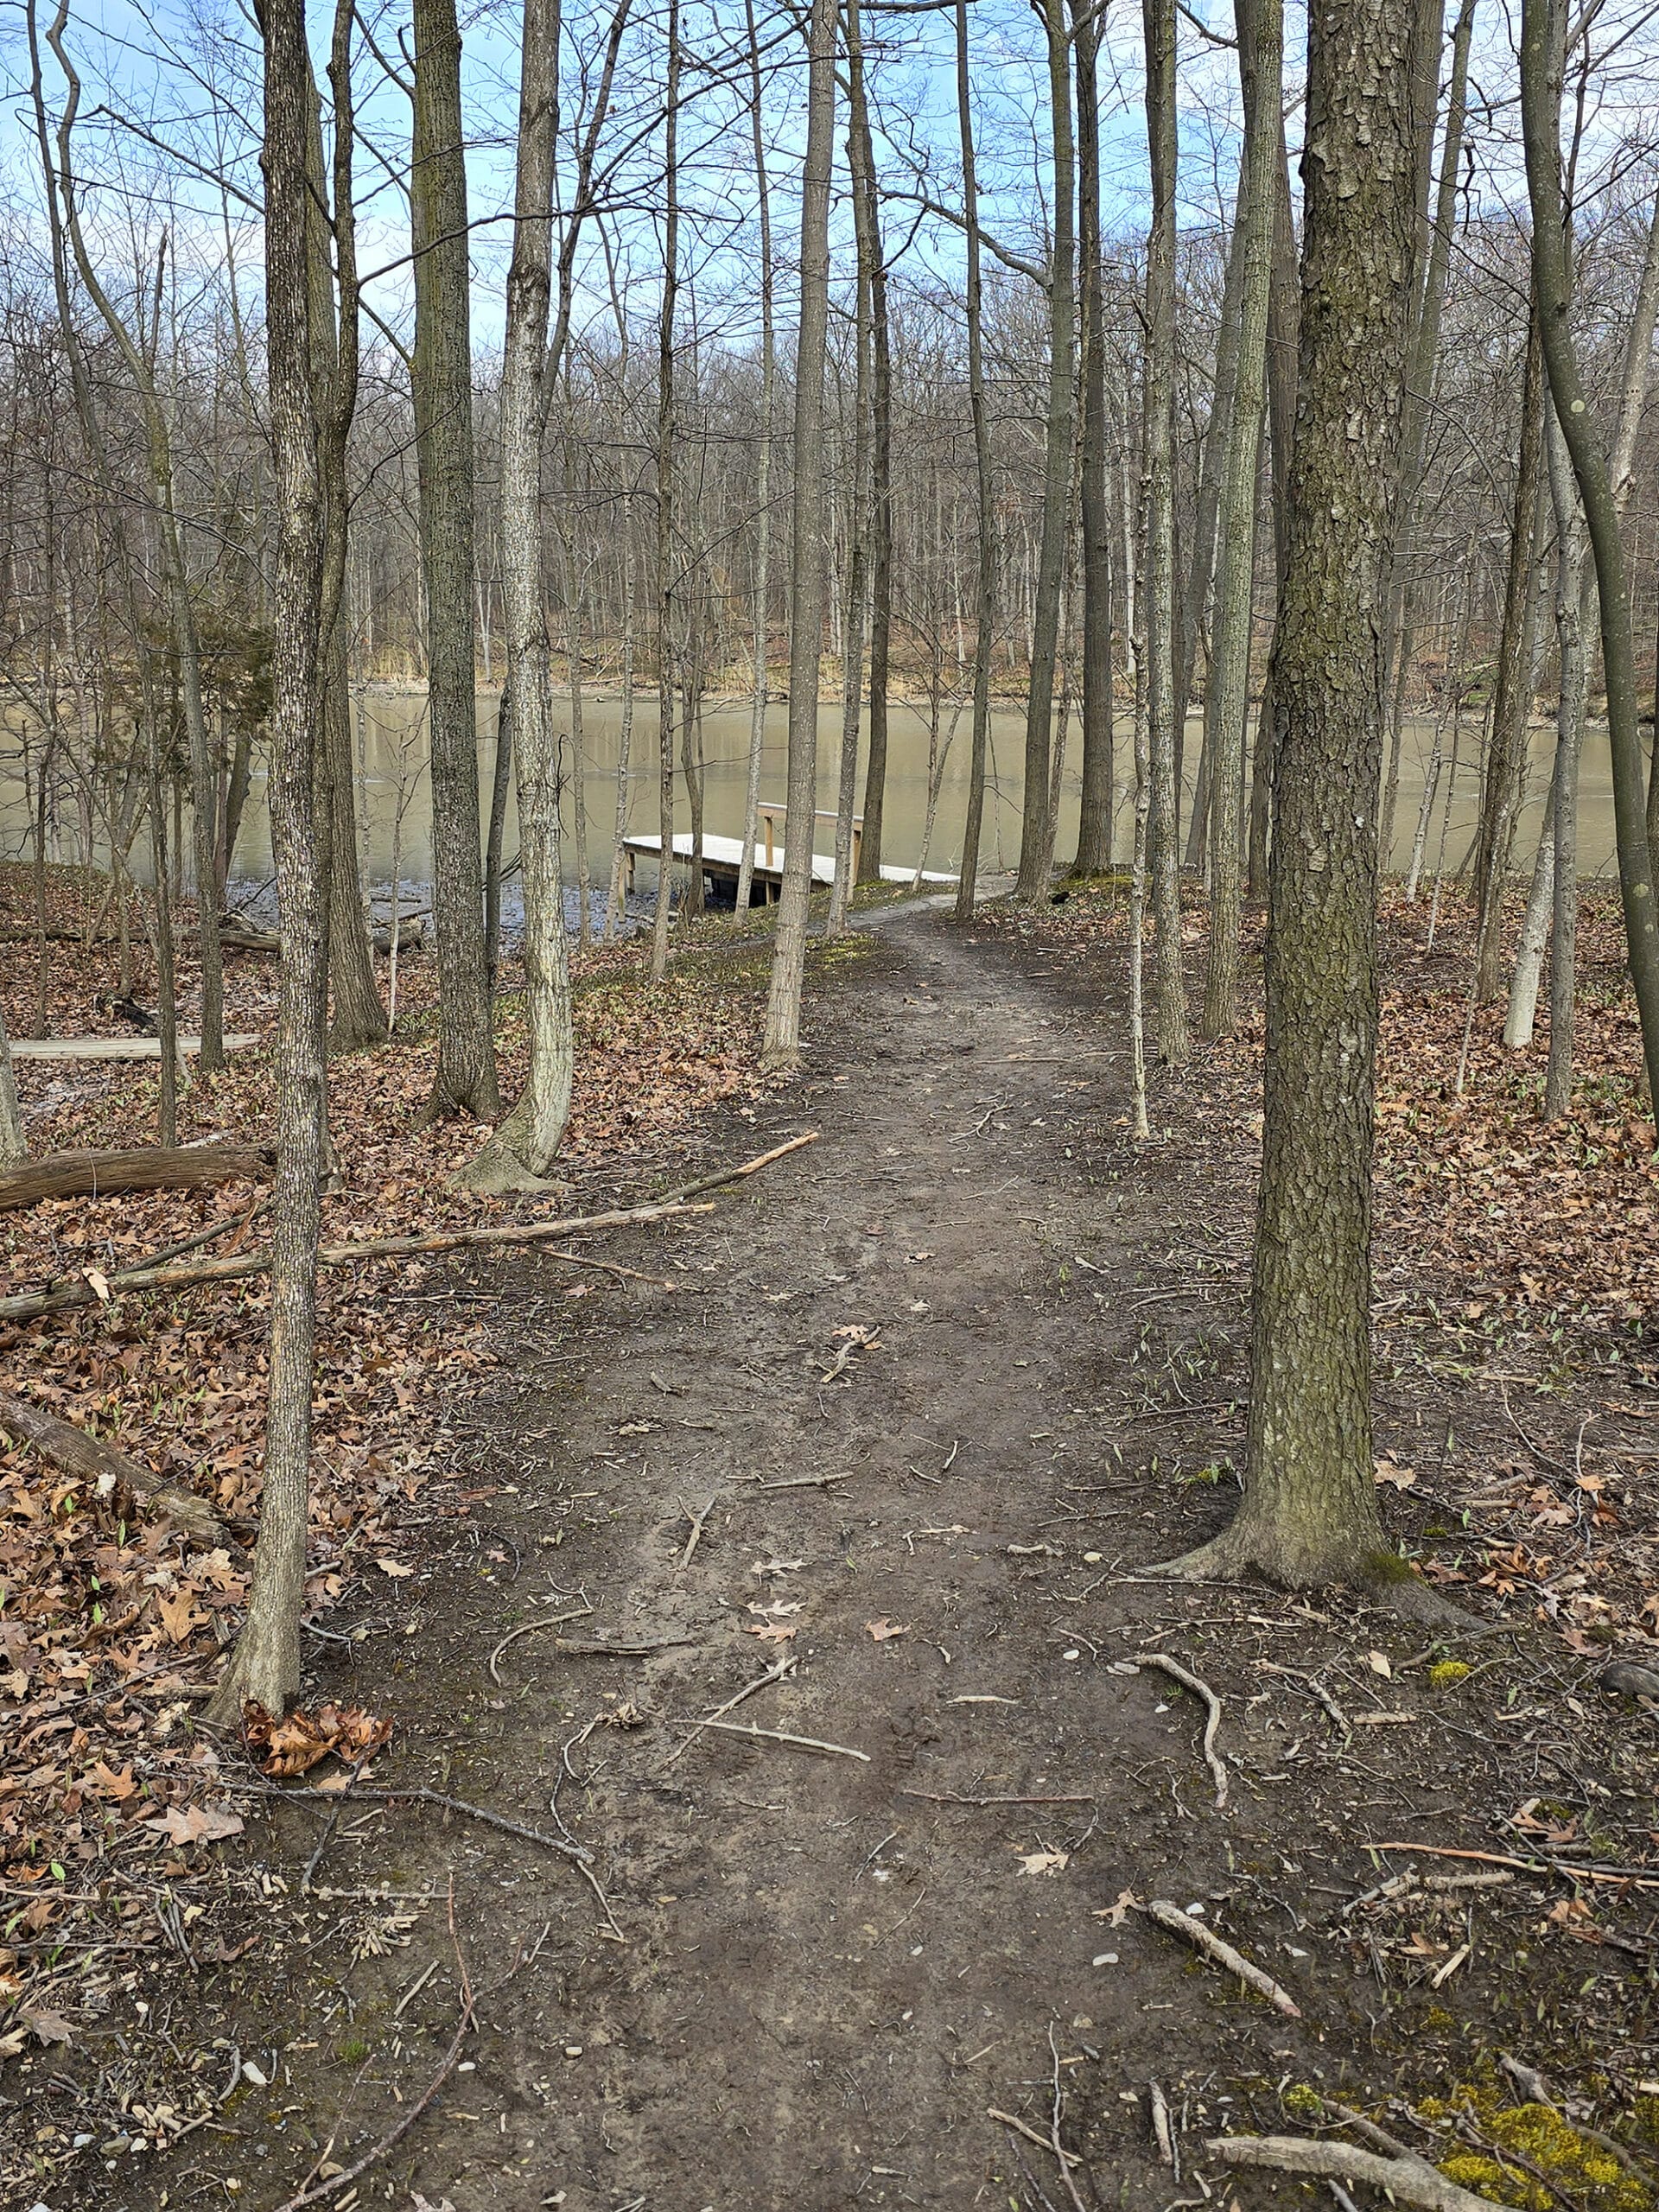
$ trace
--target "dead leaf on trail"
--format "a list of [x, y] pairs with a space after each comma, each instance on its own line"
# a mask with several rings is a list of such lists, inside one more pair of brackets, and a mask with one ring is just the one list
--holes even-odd
[[130, 1761], [118, 1774], [100, 1758], [89, 1770], [85, 1779], [86, 1783], [96, 1788], [99, 1794], [123, 1802], [135, 1794], [138, 1785], [133, 1776]]
[[1416, 1483], [1417, 1474], [1415, 1468], [1397, 1465], [1390, 1459], [1380, 1458], [1375, 1461], [1375, 1478], [1377, 1484], [1390, 1485], [1402, 1491]]
[[170, 1643], [175, 1645], [181, 1644], [188, 1639], [193, 1629], [202, 1617], [196, 1608], [194, 1591], [186, 1588], [169, 1599], [164, 1596], [158, 1598], [158, 1608], [163, 1630]]
[[763, 1640], [777, 1643], [780, 1643], [794, 1639], [798, 1632], [796, 1626], [776, 1622], [759, 1622], [743, 1624], [743, 1631]]
[[99, 1268], [88, 1267], [83, 1270], [84, 1278], [90, 1286], [101, 1303], [110, 1303], [112, 1296], [111, 1287], [106, 1276]]
[[279, 1720], [251, 1701], [244, 1709], [244, 1734], [251, 1751], [265, 1753], [262, 1771], [272, 1777], [292, 1777], [307, 1771], [333, 1752], [351, 1764], [366, 1759], [388, 1742], [393, 1728], [390, 1719], [375, 1717], [359, 1707], [340, 1707], [327, 1702], [312, 1715], [298, 1708]]
[[894, 1624], [883, 1618], [865, 1623], [866, 1630], [875, 1643], [880, 1643], [909, 1633], [909, 1624]]
[[41, 2008], [26, 2010], [22, 2016], [26, 2024], [41, 2044], [68, 2044], [73, 2040], [70, 2024], [55, 2011]]
[[1096, 1910], [1091, 1916], [1106, 1921], [1110, 1927], [1116, 1928], [1124, 1925], [1129, 1909], [1139, 1906], [1140, 1901], [1130, 1889], [1125, 1889], [1120, 1891], [1114, 1906]]
[[763, 1618], [788, 1616], [798, 1613], [804, 1610], [803, 1602], [778, 1599], [766, 1604], [748, 1603], [747, 1609], [749, 1612]]
[[1070, 1853], [1061, 1851], [1018, 1853], [1021, 1873], [1027, 1876], [1050, 1875], [1064, 1870], [1070, 1864]]
[[1373, 1650], [1368, 1654], [1368, 1662], [1372, 1671], [1384, 1679], [1392, 1679], [1392, 1667], [1386, 1656], [1379, 1651]]
[[416, 1569], [388, 1557], [377, 1558], [375, 1563], [384, 1573], [393, 1579], [408, 1579], [415, 1574]]
[[169, 1807], [162, 1816], [146, 1821], [142, 1824], [179, 1847], [220, 1840], [244, 1833], [245, 1823], [239, 1815], [219, 1808], [193, 1805], [187, 1807]]
[[789, 1560], [758, 1560], [753, 1563], [749, 1571], [753, 1574], [762, 1578], [799, 1571], [805, 1564], [802, 1559]]

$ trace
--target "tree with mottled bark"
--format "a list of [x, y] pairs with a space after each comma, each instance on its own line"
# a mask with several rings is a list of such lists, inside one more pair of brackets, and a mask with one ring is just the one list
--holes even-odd
[[490, 1121], [499, 1111], [490, 992], [485, 963], [475, 678], [474, 442], [467, 191], [460, 85], [461, 40], [454, 0], [413, 0], [414, 116], [410, 196], [415, 299], [415, 345], [411, 365], [419, 500], [421, 553], [427, 610], [434, 918], [439, 976], [438, 1055], [429, 1113], [461, 1111]]
[[978, 217], [977, 169], [973, 121], [966, 0], [957, 0], [954, 12], [957, 105], [962, 168], [966, 263], [965, 319], [969, 409], [975, 459], [977, 579], [969, 777], [956, 913], [958, 922], [970, 921], [974, 915], [986, 784], [991, 663], [995, 628], [997, 570], [994, 512], [994, 460], [983, 360], [982, 242]]
[[1638, 727], [1630, 602], [1623, 529], [1600, 425], [1584, 385], [1571, 320], [1573, 289], [1567, 259], [1560, 161], [1560, 124], [1565, 48], [1565, 10], [1560, 0], [1523, 0], [1520, 54], [1522, 124], [1532, 219], [1532, 276], [1549, 388], [1584, 510], [1598, 589], [1618, 857], [1628, 957], [1641, 1028], [1650, 1109], [1659, 1098], [1659, 929], [1647, 810], [1649, 802]]
[[761, 383], [755, 494], [755, 524], [751, 603], [752, 697], [742, 835], [743, 843], [735, 898], [738, 914], [746, 914], [751, 900], [762, 760], [769, 690], [771, 509], [777, 365], [771, 198], [762, 123], [762, 76], [753, 0], [744, 0], [749, 85], [749, 118], [758, 210], [761, 328]]
[[763, 1063], [771, 1070], [794, 1067], [800, 1060], [800, 1016], [810, 901], [821, 656], [826, 598], [823, 528], [824, 398], [830, 289], [829, 212], [835, 119], [836, 0], [812, 0], [808, 29], [809, 76], [807, 128], [801, 198], [800, 304], [795, 369], [794, 448], [795, 486], [790, 591], [790, 664], [785, 855], [763, 1045]]
[[207, 1712], [213, 1722], [233, 1726], [249, 1701], [279, 1714], [300, 1685], [300, 1624], [306, 1564], [321, 1179], [324, 1165], [326, 975], [325, 892], [318, 868], [315, 751], [321, 701], [323, 524], [308, 301], [309, 63], [302, 0], [265, 0], [264, 10], [266, 326], [276, 531], [268, 800], [279, 895], [281, 960], [275, 1092], [279, 1159], [272, 1216], [266, 1432], [258, 1530], [245, 1622]]
[[1039, 12], [1046, 30], [1052, 172], [1050, 256], [1047, 273], [1049, 353], [1040, 537], [1032, 621], [1033, 648], [1026, 724], [1020, 847], [1015, 897], [1032, 901], [1047, 894], [1053, 838], [1050, 816], [1050, 768], [1060, 615], [1071, 514], [1075, 419], [1075, 164], [1071, 117], [1071, 45], [1063, 0], [1040, 0]]
[[1080, 879], [1103, 873], [1112, 867], [1115, 709], [1112, 658], [1112, 522], [1108, 487], [1107, 338], [1102, 277], [1101, 141], [1098, 66], [1101, 19], [1096, 0], [1069, 0], [1076, 66], [1080, 347], [1079, 474], [1083, 613], [1082, 684], [1082, 765], [1078, 842], [1071, 874]]
[[1256, 531], [1262, 430], [1266, 393], [1268, 325], [1282, 79], [1281, 0], [1236, 0], [1236, 15], [1246, 116], [1236, 221], [1242, 231], [1239, 336], [1231, 422], [1219, 500], [1217, 571], [1212, 651], [1205, 696], [1205, 754], [1210, 763], [1210, 924], [1202, 1030], [1208, 1039], [1230, 1034], [1236, 1024], [1242, 892], [1241, 793], [1254, 610]]
[[1317, 0], [1309, 11], [1300, 392], [1289, 492], [1287, 565], [1274, 650], [1274, 695], [1283, 722], [1276, 766], [1267, 956], [1263, 1151], [1254, 1257], [1253, 1372], [1243, 1500], [1232, 1526], [1169, 1570], [1192, 1578], [1256, 1571], [1288, 1587], [1344, 1581], [1404, 1594], [1411, 1572], [1384, 1544], [1377, 1512], [1372, 1444], [1370, 1320], [1371, 1183], [1377, 1018], [1376, 899], [1385, 641], [1414, 231], [1415, 102], [1416, 0]]
[[669, 0], [667, 23], [668, 54], [664, 118], [664, 192], [663, 283], [658, 320], [658, 383], [656, 469], [657, 639], [658, 690], [658, 789], [659, 870], [653, 930], [652, 977], [662, 982], [667, 968], [673, 862], [675, 702], [677, 662], [675, 637], [677, 563], [677, 406], [675, 332], [679, 275], [679, 188], [678, 130], [682, 63], [679, 0]]
[[1185, 1065], [1190, 1048], [1182, 966], [1179, 865], [1178, 724], [1185, 716], [1177, 686], [1174, 434], [1177, 138], [1175, 0], [1142, 0], [1147, 57], [1146, 110], [1154, 210], [1147, 249], [1143, 460], [1147, 520], [1144, 595], [1149, 769], [1148, 862], [1156, 934], [1156, 1032], [1159, 1058], [1168, 1067]]

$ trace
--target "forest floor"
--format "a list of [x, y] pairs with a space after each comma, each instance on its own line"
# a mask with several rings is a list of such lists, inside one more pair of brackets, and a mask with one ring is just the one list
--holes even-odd
[[[409, 1300], [440, 1348], [425, 1385], [374, 1402], [346, 1359], [343, 1501], [373, 1491], [372, 1533], [318, 1580], [308, 1706], [367, 1707], [394, 1726], [357, 1789], [270, 1783], [236, 1752], [196, 1745], [189, 1781], [163, 1770], [186, 1834], [84, 1830], [51, 1872], [21, 1847], [7, 1878], [30, 1912], [73, 1878], [150, 1943], [136, 1974], [108, 1929], [58, 1906], [6, 1938], [60, 1993], [0, 2075], [9, 2202], [71, 2208], [305, 2202], [513, 2212], [767, 2212], [779, 2206], [1266, 2206], [1271, 2178], [1225, 2174], [1206, 2136], [1322, 2129], [1332, 2101], [1362, 2107], [1471, 2188], [1537, 2212], [1643, 2212], [1659, 2171], [1654, 1712], [1599, 1685], [1609, 1652], [1653, 1652], [1659, 1360], [1646, 1316], [1658, 1244], [1615, 955], [1586, 929], [1585, 1109], [1547, 1146], [1527, 1103], [1541, 1052], [1502, 1063], [1481, 1017], [1469, 1099], [1452, 1098], [1467, 931], [1391, 912], [1379, 1205], [1379, 1491], [1391, 1540], [1470, 1609], [1476, 1634], [1447, 1642], [1358, 1601], [1146, 1578], [1226, 1519], [1241, 1452], [1259, 1019], [1154, 1089], [1154, 1142], [1129, 1138], [1119, 904], [1092, 893], [1033, 917], [993, 912], [967, 933], [925, 904], [885, 907], [853, 942], [814, 952], [804, 1077], [764, 1086], [734, 1042], [724, 1077], [625, 1173], [601, 1146], [574, 1173], [639, 1193], [747, 1158], [810, 1129], [817, 1140], [686, 1217], [582, 1246], [626, 1269], [580, 1297], [554, 1255], [484, 1253], [332, 1292], [327, 1342], [350, 1344], [352, 1299]], [[766, 947], [720, 925], [683, 963], [718, 1034], [752, 1038]], [[1298, 2016], [1274, 2011], [1141, 1910], [1159, 1898], [1202, 1918], [1282, 1984]], [[1167, 1657], [1218, 1693], [1224, 1795], [1203, 1751], [1205, 1709], [1157, 1660]], [[178, 1641], [177, 1713], [212, 1652], [205, 1618]], [[539, 1842], [445, 1807], [360, 1793], [425, 1787], [538, 1834]], [[104, 1942], [99, 2000], [73, 2011], [73, 1952]], [[187, 1840], [194, 1783], [235, 1832]], [[381, 1414], [424, 1465], [385, 1479]], [[13, 1388], [49, 1348], [20, 1332], [6, 1354]], [[768, 1675], [719, 1728], [690, 1726]], [[90, 1757], [72, 1684], [60, 1719]]]

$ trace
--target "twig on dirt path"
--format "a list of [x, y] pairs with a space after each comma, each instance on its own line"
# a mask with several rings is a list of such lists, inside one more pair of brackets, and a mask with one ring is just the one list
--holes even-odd
[[780, 1681], [792, 1670], [796, 1663], [794, 1653], [785, 1655], [772, 1669], [745, 1685], [706, 1718], [695, 1725], [692, 1734], [672, 1750], [660, 1764], [664, 1767], [676, 1762], [691, 1745], [702, 1728], [712, 1726], [759, 1690]]
[[1640, 1873], [1615, 1866], [1579, 1864], [1570, 1860], [1527, 1860], [1473, 1849], [1440, 1847], [1397, 1840], [1367, 1844], [1361, 1847], [1377, 1852], [1399, 1851], [1426, 1856], [1465, 1859], [1535, 1874], [1551, 1873], [1573, 1878], [1621, 1884], [1631, 1888], [1646, 1891], [1659, 1890], [1659, 1878], [1643, 1878]]
[[593, 1657], [638, 1657], [655, 1655], [670, 1649], [698, 1646], [703, 1639], [695, 1637], [671, 1637], [626, 1642], [558, 1638], [556, 1648], [563, 1656]]
[[487, 1664], [491, 1678], [498, 1686], [501, 1686], [501, 1678], [498, 1670], [498, 1662], [509, 1646], [523, 1635], [558, 1626], [577, 1618], [590, 1616], [594, 1610], [590, 1604], [557, 1616], [524, 1624], [512, 1630], [497, 1644]]
[[1058, 2212], [1058, 2209], [1039, 2183], [1014, 2134], [1005, 2129], [1005, 2137], [1010, 2155], [1017, 2164], [1024, 2178], [1026, 2186], [1042, 2212]]
[[1222, 1700], [1211, 1687], [1177, 1661], [1163, 1654], [1142, 1649], [1137, 1655], [1140, 1664], [1158, 1669], [1203, 1699], [1207, 1707], [1208, 1716], [1203, 1739], [1203, 1753], [1215, 1783], [1217, 1810], [1224, 1808], [1227, 1801], [1228, 1777], [1225, 1767], [1214, 1748], [1223, 1712]]
[[688, 1198], [725, 1185], [750, 1175], [790, 1154], [817, 1142], [822, 1131], [811, 1130], [798, 1135], [768, 1151], [740, 1165], [702, 1179], [683, 1187], [673, 1195], [677, 1199]]
[[623, 1280], [637, 1281], [672, 1292], [681, 1287], [671, 1280], [652, 1274], [596, 1257], [559, 1251], [543, 1255], [547, 1258], [566, 1264], [602, 1270]]
[[1181, 2177], [1179, 2143], [1172, 2119], [1166, 2094], [1160, 2082], [1153, 2079], [1147, 2083], [1152, 2131], [1160, 2158], [1170, 2169], [1176, 2185], [1179, 2185]]
[[1325, 1685], [1315, 1676], [1274, 1662], [1262, 1660], [1256, 1662], [1262, 1670], [1299, 1682], [1315, 1699], [1341, 1731], [1345, 1738], [1351, 1735], [1351, 1726], [1341, 1707]]
[[1203, 1955], [1246, 1982], [1287, 2018], [1301, 2018], [1301, 2011], [1292, 1997], [1276, 1980], [1203, 1923], [1167, 1900], [1153, 1900], [1144, 1907], [1149, 1917], [1167, 1930], [1181, 1936]]
[[[337, 1798], [330, 1815], [302, 1873], [300, 1888], [302, 1897], [308, 1894], [312, 1879], [334, 1834], [344, 1803], [343, 1796]], [[352, 1770], [346, 1788], [349, 1789], [359, 1780], [365, 1766], [372, 1755], [373, 1745], [360, 1754]]]
[[1061, 2151], [1057, 2154], [1054, 2145], [1047, 2139], [1016, 2116], [988, 2107], [986, 2116], [997, 2123], [1012, 2129], [1037, 2147], [1052, 2155], [1058, 2155], [1065, 2167], [1081, 2163], [1075, 2155]]
[[720, 1494], [717, 1491], [711, 1495], [700, 1513], [693, 1515], [683, 1499], [679, 1500], [680, 1509], [690, 1522], [690, 1533], [683, 1552], [677, 1564], [677, 1572], [683, 1572], [689, 1565], [699, 1542], [708, 1517], [718, 1500]]
[[1501, 2212], [1492, 2200], [1462, 2189], [1417, 2156], [1388, 2157], [1338, 2142], [1288, 2137], [1230, 2136], [1206, 2139], [1205, 2151], [1227, 2164], [1359, 2183], [1387, 2191], [1395, 2200], [1433, 2212]]
[[1063, 2102], [1059, 2056], [1052, 2020], [1047, 2030], [1052, 2063], [1052, 2095], [1050, 2127], [1051, 2146], [1059, 2165], [1061, 2177], [1076, 2212], [1088, 2212], [1071, 2178], [1071, 2164], [1076, 2163], [1065, 2150], [1060, 2133]]
[[422, 1786], [384, 1787], [359, 1784], [324, 1796], [311, 1789], [289, 1790], [252, 1782], [244, 1782], [237, 1785], [285, 1804], [315, 1811], [341, 1798], [385, 1802], [420, 1802], [461, 1815], [559, 1853], [581, 1865], [590, 1859], [592, 1853], [582, 1845], [562, 1840], [536, 1828], [472, 1803]]
[[763, 1729], [753, 1724], [741, 1724], [710, 1719], [698, 1722], [674, 1724], [698, 1728], [710, 1728], [757, 1740], [775, 1742], [791, 1746], [852, 1758], [867, 1764], [871, 1763], [871, 1755], [861, 1751], [823, 1739], [815, 1739], [784, 1732]]
[[1047, 1795], [964, 1796], [953, 1793], [902, 1789], [897, 1794], [908, 1797], [971, 1808], [988, 1808], [1006, 1806], [1095, 1803], [1095, 1796], [1086, 1794]]
[[760, 1483], [757, 1487], [764, 1492], [810, 1488], [823, 1489], [852, 1478], [852, 1471], [840, 1473], [790, 1478], [779, 1481]]
[[276, 2212], [296, 2212], [340, 2192], [397, 2144], [432, 2103], [455, 2066], [474, 2020], [474, 2000], [468, 1989], [453, 2041], [427, 2088], [419, 2099], [403, 2112], [391, 2129], [348, 2168], [288, 2199]]
[[1505, 1886], [1514, 1880], [1511, 1872], [1497, 1870], [1478, 1871], [1462, 1875], [1420, 1876], [1412, 1869], [1346, 1901], [1338, 1910], [1338, 1918], [1346, 1918], [1363, 1905], [1378, 1903], [1409, 1908], [1424, 1895]]

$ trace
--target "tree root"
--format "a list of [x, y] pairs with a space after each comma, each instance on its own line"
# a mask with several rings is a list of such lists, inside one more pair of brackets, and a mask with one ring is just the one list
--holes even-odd
[[1338, 2142], [1303, 2138], [1230, 2136], [1206, 2139], [1205, 2152], [1229, 2164], [1365, 2184], [1385, 2191], [1398, 2202], [1422, 2208], [1424, 2212], [1502, 2212], [1493, 2201], [1461, 2188], [1415, 2153], [1389, 2157]]
[[1273, 1543], [1243, 1519], [1186, 1554], [1139, 1569], [1144, 1574], [1184, 1582], [1260, 1580], [1277, 1588], [1303, 1591], [1343, 1586], [1417, 1624], [1449, 1635], [1488, 1635], [1497, 1631], [1433, 1588], [1410, 1563], [1384, 1546], [1370, 1552], [1294, 1558], [1284, 1546]]

